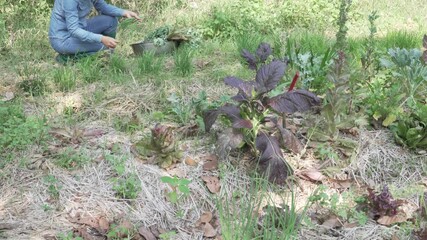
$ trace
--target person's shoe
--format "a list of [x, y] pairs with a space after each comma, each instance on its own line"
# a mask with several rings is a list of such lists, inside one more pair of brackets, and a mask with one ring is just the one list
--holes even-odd
[[93, 54], [87, 53], [78, 53], [76, 54], [59, 54], [55, 57], [55, 61], [60, 64], [65, 65], [69, 63], [73, 63], [76, 62], [81, 59], [89, 56]]
[[70, 55], [60, 54], [59, 54], [55, 57], [55, 61], [60, 64], [65, 65], [69, 62], [70, 58]]

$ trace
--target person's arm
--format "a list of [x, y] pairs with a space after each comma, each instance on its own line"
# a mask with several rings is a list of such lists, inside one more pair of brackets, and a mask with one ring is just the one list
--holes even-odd
[[101, 40], [103, 36], [101, 34], [97, 34], [87, 31], [83, 29], [79, 26], [78, 7], [78, 5], [77, 1], [73, 1], [67, 0], [68, 1], [63, 1], [63, 5], [65, 17], [65, 21], [67, 26], [67, 28], [71, 35], [72, 36], [86, 42], [101, 42]]
[[134, 12], [127, 10], [122, 9], [106, 3], [104, 0], [92, 0], [93, 3], [96, 10], [101, 14], [117, 17], [134, 18], [138, 20], [141, 20], [139, 16]]
[[95, 8], [100, 14], [107, 15], [115, 17], [121, 17], [124, 15], [125, 11], [125, 10], [114, 6], [106, 3], [104, 0], [92, 0], [93, 3]]

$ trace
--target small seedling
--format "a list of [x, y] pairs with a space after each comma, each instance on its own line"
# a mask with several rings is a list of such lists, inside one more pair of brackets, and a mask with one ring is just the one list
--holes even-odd
[[191, 49], [187, 47], [183, 47], [183, 48], [177, 50], [174, 55], [175, 68], [178, 73], [182, 76], [190, 76], [194, 69], [192, 62], [193, 58], [193, 53]]
[[163, 233], [159, 235], [160, 239], [165, 240], [169, 240], [176, 235], [178, 234], [174, 231], [168, 231], [170, 232]]
[[65, 234], [62, 234], [64, 233], [59, 234], [58, 239], [61, 240], [83, 240], [83, 238], [79, 237], [74, 237], [74, 235], [72, 231], [69, 232]]
[[[166, 194], [169, 200], [169, 201], [175, 204], [177, 203], [180, 197], [184, 197], [189, 195], [190, 194], [190, 190], [188, 186], [191, 181], [187, 179], [183, 178], [174, 177], [164, 176], [165, 177], [161, 177], [161, 181], [168, 184], [172, 189], [173, 190]], [[179, 191], [181, 194], [181, 196], [179, 196]]]
[[45, 183], [48, 184], [48, 188], [47, 191], [51, 197], [51, 198], [56, 200], [59, 199], [61, 186], [59, 185], [58, 180], [54, 177], [56, 176], [51, 175], [47, 175], [44, 179]]

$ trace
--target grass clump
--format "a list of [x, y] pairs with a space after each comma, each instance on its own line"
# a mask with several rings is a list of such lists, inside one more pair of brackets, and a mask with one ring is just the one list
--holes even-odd
[[78, 63], [78, 68], [80, 72], [81, 79], [86, 83], [92, 83], [97, 81], [102, 80], [102, 65], [101, 63], [96, 56], [88, 56], [88, 57], [81, 59]]
[[140, 74], [150, 74], [157, 75], [163, 67], [164, 65], [164, 58], [161, 56], [155, 56], [155, 53], [149, 51], [138, 57], [137, 63], [138, 65], [138, 69]]
[[178, 74], [184, 77], [189, 76], [193, 73], [194, 69], [193, 63], [192, 62], [194, 53], [193, 52], [191, 48], [187, 47], [182, 47], [178, 49], [177, 50], [174, 55], [175, 69]]
[[[296, 239], [297, 234], [300, 226], [300, 214], [304, 215], [305, 209], [302, 210], [302, 213], [298, 213], [296, 206], [295, 197], [292, 191], [289, 194], [281, 192], [280, 207], [273, 203], [278, 201], [273, 201], [272, 195], [279, 196], [274, 192], [279, 192], [276, 186], [263, 179], [254, 178], [250, 180], [249, 189], [241, 192], [223, 193], [228, 195], [217, 200], [217, 205], [219, 213], [220, 221], [222, 228], [222, 236], [226, 239], [234, 240], [265, 239]], [[254, 214], [254, 210], [262, 213], [260, 215]]]
[[68, 92], [69, 91], [73, 90], [76, 86], [76, 77], [72, 69], [68, 67], [60, 67], [54, 71], [54, 75], [53, 78], [54, 82], [60, 91]]

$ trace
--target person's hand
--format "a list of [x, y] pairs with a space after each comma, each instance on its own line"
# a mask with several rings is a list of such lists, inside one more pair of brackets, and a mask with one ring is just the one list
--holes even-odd
[[114, 49], [117, 45], [120, 42], [115, 39], [107, 36], [103, 36], [101, 39], [101, 41], [105, 46], [109, 48], [113, 48]]
[[127, 10], [125, 10], [123, 14], [123, 17], [128, 18], [133, 18], [139, 21], [142, 19], [138, 16], [138, 14], [137, 13]]

